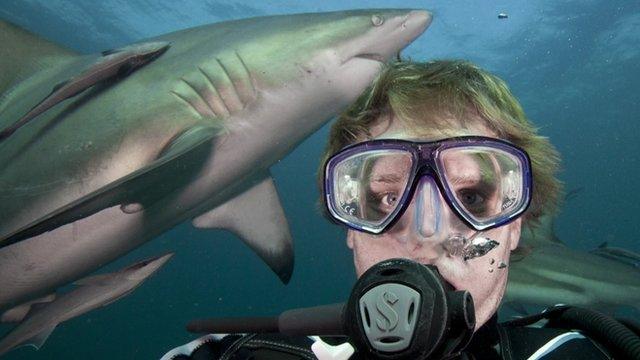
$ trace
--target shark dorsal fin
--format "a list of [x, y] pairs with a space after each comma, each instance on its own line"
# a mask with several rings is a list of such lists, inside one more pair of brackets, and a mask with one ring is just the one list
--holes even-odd
[[0, 20], [0, 59], [0, 94], [4, 92], [18, 81], [25, 78], [31, 74], [53, 64], [75, 57], [77, 54], [72, 50], [58, 45], [8, 22]]

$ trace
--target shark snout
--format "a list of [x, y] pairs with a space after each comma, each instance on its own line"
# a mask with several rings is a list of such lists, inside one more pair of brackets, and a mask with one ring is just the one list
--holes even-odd
[[401, 29], [406, 29], [406, 31], [409, 31], [409, 36], [412, 38], [408, 41], [410, 42], [412, 41], [425, 31], [430, 25], [433, 17], [431, 13], [425, 10], [411, 10], [405, 18], [404, 22], [400, 25]]

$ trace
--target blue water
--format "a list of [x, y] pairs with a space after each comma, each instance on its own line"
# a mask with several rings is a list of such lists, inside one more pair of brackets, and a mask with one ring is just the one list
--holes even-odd
[[[640, 251], [638, 224], [640, 208], [640, 167], [638, 139], [640, 128], [640, 1], [429, 1], [323, 1], [320, 5], [286, 0], [245, 2], [239, 1], [106, 0], [98, 2], [75, 0], [4, 0], [0, 2], [0, 18], [16, 23], [27, 29], [82, 52], [93, 52], [117, 47], [144, 38], [197, 25], [252, 16], [381, 7], [409, 7], [430, 9], [436, 14], [431, 28], [403, 53], [416, 61], [440, 58], [468, 58], [504, 78], [521, 101], [527, 114], [558, 148], [564, 160], [561, 177], [568, 190], [580, 189], [566, 204], [556, 223], [558, 237], [572, 247], [587, 250], [607, 241], [610, 245]], [[158, 273], [127, 298], [59, 325], [40, 352], [24, 348], [11, 352], [6, 359], [155, 359], [171, 348], [193, 338], [183, 328], [189, 319], [203, 316], [270, 315], [289, 308], [344, 301], [355, 278], [350, 254], [345, 245], [343, 230], [325, 221], [316, 209], [315, 170], [328, 132], [325, 126], [272, 169], [295, 240], [296, 267], [290, 285], [284, 286], [246, 246], [225, 232], [196, 230], [184, 223], [108, 266], [106, 270], [119, 268], [140, 259], [171, 250], [177, 255]], [[509, 13], [509, 19], [497, 19], [500, 12]]]

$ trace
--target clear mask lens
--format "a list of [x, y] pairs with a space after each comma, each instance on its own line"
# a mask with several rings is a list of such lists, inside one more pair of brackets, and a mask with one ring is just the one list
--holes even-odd
[[334, 182], [332, 191], [335, 204], [334, 208], [340, 216], [349, 221], [357, 223], [372, 229], [377, 229], [383, 227], [399, 209], [400, 201], [407, 187], [412, 170], [413, 162], [411, 154], [401, 150], [381, 150], [357, 154], [347, 158], [336, 165], [334, 172]]
[[523, 195], [524, 184], [522, 163], [516, 156], [498, 148], [478, 146], [470, 147], [456, 147], [443, 150], [440, 155], [438, 165], [445, 186], [454, 205], [467, 220], [474, 224], [489, 225], [499, 220], [512, 215], [524, 206], [526, 201]]

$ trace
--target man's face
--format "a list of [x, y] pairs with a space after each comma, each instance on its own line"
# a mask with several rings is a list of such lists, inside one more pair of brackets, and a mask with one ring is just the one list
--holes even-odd
[[[507, 279], [508, 267], [500, 267], [501, 263], [508, 264], [510, 251], [516, 248], [520, 235], [521, 219], [516, 220], [508, 224], [482, 233], [483, 236], [499, 242], [498, 246], [485, 255], [464, 261], [462, 257], [451, 255], [447, 250], [444, 239], [450, 234], [463, 232], [469, 234], [474, 232], [456, 217], [443, 199], [434, 182], [425, 177], [419, 184], [411, 202], [401, 217], [390, 229], [379, 235], [374, 235], [353, 230], [348, 231], [347, 244], [353, 251], [356, 271], [359, 277], [369, 268], [380, 261], [392, 258], [406, 258], [425, 264], [435, 265], [443, 277], [458, 290], [468, 290], [473, 297], [476, 311], [477, 328], [484, 324], [497, 310], [505, 290]], [[452, 128], [444, 131], [424, 131], [408, 128], [395, 119], [383, 119], [370, 130], [373, 138], [392, 138], [418, 141], [430, 141], [454, 136], [473, 135], [497, 137], [483, 125], [482, 118], [467, 123], [476, 124], [465, 129], [454, 128], [459, 122], [451, 119]], [[394, 184], [406, 182], [406, 179], [396, 179], [384, 174], [398, 174], [394, 169], [404, 165], [397, 162], [387, 163], [381, 161], [373, 165], [371, 179], [368, 190], [381, 195], [378, 207], [394, 201]], [[464, 175], [480, 173], [471, 167], [478, 163], [462, 157], [450, 160], [446, 166], [454, 168], [463, 180], [477, 184], [478, 180]], [[490, 206], [496, 199], [482, 199], [485, 206]], [[467, 200], [471, 202], [478, 201], [471, 196]], [[436, 225], [435, 212], [439, 212]]]

